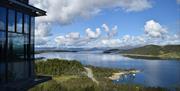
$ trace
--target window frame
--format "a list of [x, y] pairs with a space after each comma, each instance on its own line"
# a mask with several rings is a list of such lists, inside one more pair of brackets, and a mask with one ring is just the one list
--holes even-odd
[[[32, 64], [34, 61], [31, 60], [34, 60], [34, 54], [32, 55], [32, 53], [34, 53], [34, 31], [36, 30], [34, 29], [35, 27], [32, 27], [32, 26], [35, 26], [35, 19], [33, 20], [34, 22], [31, 22], [32, 21], [32, 18], [35, 18], [35, 17], [27, 13], [24, 13], [24, 12], [18, 11], [19, 10], [11, 9], [11, 8], [2, 7], [2, 8], [5, 8], [5, 12], [6, 12], [6, 14], [4, 14], [6, 18], [5, 19], [6, 22], [5, 22], [5, 27], [4, 30], [0, 30], [0, 32], [4, 32], [5, 33], [5, 46], [4, 46], [5, 60], [4, 60], [4, 63], [5, 63], [5, 82], [9, 82], [10, 81], [8, 75], [9, 75], [9, 72], [8, 72], [8, 63], [11, 63], [11, 62], [26, 62], [28, 65], [27, 65], [28, 68], [27, 69], [28, 69], [28, 75], [29, 77], [32, 77], [32, 75], [34, 74], [34, 70], [32, 69], [33, 68], [33, 64]], [[27, 54], [27, 57], [24, 56], [24, 59], [23, 60], [14, 60], [13, 61], [11, 60], [11, 61], [9, 60], [10, 58], [8, 57], [8, 50], [10, 49], [8, 47], [9, 45], [8, 45], [9, 39], [11, 38], [9, 36], [10, 36], [9, 33], [14, 33], [14, 34], [22, 34], [24, 36], [24, 40], [28, 39], [27, 40], [26, 43], [27, 43], [27, 45], [24, 43], [23, 46], [26, 46], [27, 49], [27, 51], [25, 51], [25, 48], [23, 52], [24, 52], [24, 55], [26, 55], [26, 53], [25, 52], [29, 53]], [[18, 29], [18, 25], [17, 24], [18, 24], [18, 19], [17, 19], [18, 18], [18, 12], [20, 13], [22, 13], [22, 32], [18, 32], [17, 28]], [[25, 15], [27, 15], [28, 17], [27, 19], [28, 21], [27, 21], [27, 25], [29, 26], [27, 27], [27, 33], [23, 31], [26, 29], [24, 28], [25, 21], [24, 21], [25, 20]], [[11, 30], [9, 29], [10, 26], [9, 25], [11, 25], [10, 22], [12, 22], [12, 24], [14, 24], [12, 28], [13, 31], [8, 31]], [[13, 17], [11, 15], [13, 11]], [[13, 20], [10, 20], [10, 19], [13, 19]], [[31, 47], [33, 50], [31, 50]], [[29, 51], [29, 52], [26, 52]], [[1, 8], [1, 6], [0, 7]], [[25, 38], [25, 37], [27, 37]], [[10, 13], [11, 12], [11, 13]], [[32, 40], [31, 40], [32, 39]], [[33, 58], [33, 59], [32, 59]]]

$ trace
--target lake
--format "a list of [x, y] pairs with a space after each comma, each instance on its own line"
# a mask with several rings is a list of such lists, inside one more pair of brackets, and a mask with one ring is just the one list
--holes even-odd
[[124, 57], [118, 54], [105, 54], [97, 52], [93, 53], [94, 52], [78, 52], [80, 53], [72, 52], [48, 52], [50, 53], [46, 53], [36, 54], [35, 56], [36, 58], [43, 57], [47, 59], [50, 58], [56, 58], [72, 60], [77, 60], [81, 62], [82, 64], [87, 65], [91, 65], [100, 67], [119, 68], [129, 69], [134, 68], [142, 71], [134, 76], [129, 75], [125, 75], [124, 77], [120, 77], [122, 78], [113, 82], [117, 83], [120, 83], [137, 84], [146, 86], [151, 87], [163, 87], [172, 89], [176, 86], [180, 86], [180, 61], [174, 60], [165, 61], [163, 60], [150, 60], [138, 59], [134, 59], [126, 57]]

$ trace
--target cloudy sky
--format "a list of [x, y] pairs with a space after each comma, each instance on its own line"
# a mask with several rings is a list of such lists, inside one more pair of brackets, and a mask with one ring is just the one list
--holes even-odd
[[47, 11], [47, 16], [36, 18], [36, 31], [35, 29], [36, 45], [38, 47], [116, 47], [133, 46], [137, 46], [151, 44], [165, 45], [168, 44], [180, 44], [180, 0], [30, 0], [31, 4]]

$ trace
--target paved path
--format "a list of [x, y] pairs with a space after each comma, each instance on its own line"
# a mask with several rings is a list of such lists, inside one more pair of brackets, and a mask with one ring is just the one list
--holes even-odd
[[94, 82], [98, 85], [100, 83], [94, 78], [93, 74], [92, 69], [85, 67], [84, 67], [87, 73], [87, 76]]

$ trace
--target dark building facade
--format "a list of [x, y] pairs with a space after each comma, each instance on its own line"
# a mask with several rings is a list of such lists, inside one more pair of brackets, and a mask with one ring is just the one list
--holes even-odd
[[0, 85], [8, 84], [10, 83], [36, 79], [35, 78], [34, 65], [34, 39], [35, 21], [35, 17], [40, 16], [46, 15], [46, 12], [30, 5], [29, 4], [29, 0], [0, 0]]

